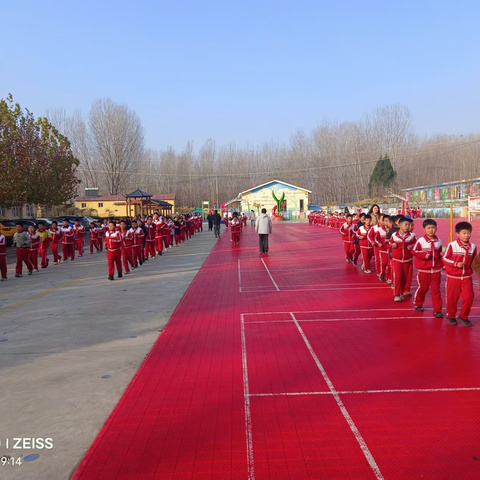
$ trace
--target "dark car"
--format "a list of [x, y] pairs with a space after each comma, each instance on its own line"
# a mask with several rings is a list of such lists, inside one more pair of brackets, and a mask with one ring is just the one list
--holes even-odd
[[63, 222], [63, 220], [68, 220], [70, 226], [74, 225], [75, 218], [80, 220], [80, 224], [85, 227], [85, 231], [89, 233], [90, 227], [90, 222], [84, 217], [80, 216], [64, 215], [66, 216], [61, 216], [54, 219], [58, 222], [60, 226]]
[[38, 223], [36, 220], [32, 219], [15, 219], [14, 222], [17, 223], [21, 223], [24, 229], [26, 229], [30, 226], [34, 226], [36, 230], [38, 227]]

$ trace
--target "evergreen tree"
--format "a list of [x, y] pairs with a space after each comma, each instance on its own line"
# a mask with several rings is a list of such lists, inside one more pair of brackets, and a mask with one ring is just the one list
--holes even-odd
[[397, 173], [393, 168], [390, 160], [386, 154], [385, 157], [378, 160], [371, 175], [368, 186], [370, 196], [377, 194], [383, 193], [383, 191], [393, 183], [396, 177]]

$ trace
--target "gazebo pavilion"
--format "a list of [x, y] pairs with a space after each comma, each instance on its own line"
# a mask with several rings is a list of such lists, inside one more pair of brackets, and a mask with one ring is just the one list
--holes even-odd
[[163, 215], [170, 215], [172, 212], [172, 205], [167, 202], [152, 199], [153, 195], [150, 194], [139, 189], [138, 189], [133, 192], [126, 195], [126, 213], [129, 218], [131, 218], [137, 215], [150, 215], [157, 210]]

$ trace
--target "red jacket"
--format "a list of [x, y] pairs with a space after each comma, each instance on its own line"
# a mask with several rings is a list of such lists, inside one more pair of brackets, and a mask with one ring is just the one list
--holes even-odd
[[62, 231], [57, 226], [56, 230], [54, 230], [51, 228], [49, 229], [51, 236], [51, 243], [59, 243], [62, 238]]
[[156, 228], [154, 224], [150, 224], [146, 223], [145, 226], [147, 230], [146, 237], [147, 241], [154, 241], [155, 237]]
[[110, 230], [106, 232], [105, 237], [105, 241], [107, 250], [118, 250], [121, 248], [122, 242], [122, 236], [120, 232], [116, 231], [111, 232]]
[[28, 234], [30, 238], [30, 244], [29, 251], [38, 250], [41, 242], [41, 238], [40, 237], [37, 233], [31, 234], [28, 231]]
[[441, 240], [437, 237], [431, 241], [426, 235], [417, 240], [413, 249], [412, 252], [414, 256], [414, 264], [418, 271], [425, 273], [436, 273], [441, 271], [443, 266], [441, 256], [442, 247]]
[[387, 253], [388, 251], [388, 247], [386, 239], [386, 234], [387, 236], [388, 230], [384, 228], [386, 227], [377, 227], [375, 235], [374, 240], [380, 251], [383, 252]]
[[75, 226], [73, 228], [76, 240], [77, 239], [83, 239], [85, 232], [85, 227], [82, 225], [77, 226], [79, 227]]
[[[416, 237], [413, 232], [409, 232], [403, 235], [397, 230], [390, 238], [390, 242], [392, 259], [396, 261], [403, 262], [411, 262], [413, 259], [412, 251], [406, 247], [412, 246], [413, 247], [416, 242]], [[396, 243], [396, 247], [392, 246]]]
[[354, 224], [349, 225], [345, 222], [340, 228], [339, 230], [343, 241], [348, 243], [352, 243], [354, 240], [355, 235], [357, 228], [358, 227]]
[[368, 227], [368, 229], [363, 225], [357, 230], [356, 235], [359, 240], [359, 244], [361, 248], [372, 248], [372, 247], [368, 238], [369, 230], [373, 229], [373, 227], [372, 226]]
[[133, 244], [136, 246], [143, 246], [143, 239], [145, 235], [144, 234], [143, 230], [139, 227], [136, 228], [138, 229], [134, 230], [132, 228], [128, 231], [131, 232], [133, 236]]
[[73, 244], [74, 242], [74, 230], [72, 227], [68, 226], [69, 227], [63, 227], [63, 225], [60, 229], [62, 233], [62, 243], [65, 244]]
[[[473, 261], [477, 254], [476, 246], [471, 242], [464, 246], [458, 239], [456, 241], [449, 243], [446, 250], [443, 258], [443, 262], [445, 266], [447, 277], [458, 278], [462, 279], [471, 277], [473, 271], [471, 267]], [[463, 263], [462, 267], [457, 266], [459, 262]]]
[[6, 239], [4, 235], [2, 234], [0, 234], [0, 255], [4, 256], [5, 254], [6, 256]]
[[122, 248], [129, 248], [133, 246], [134, 240], [134, 235], [133, 233], [130, 228], [130, 230], [126, 230], [122, 232]]

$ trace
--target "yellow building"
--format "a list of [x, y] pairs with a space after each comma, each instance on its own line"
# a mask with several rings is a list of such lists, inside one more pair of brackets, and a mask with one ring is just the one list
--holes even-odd
[[135, 202], [134, 209], [130, 211], [127, 207], [126, 195], [98, 195], [98, 189], [85, 189], [85, 195], [75, 198], [75, 207], [81, 210], [91, 210], [92, 215], [104, 218], [109, 217], [128, 217], [130, 212], [134, 215], [139, 215], [143, 213], [150, 213], [157, 209], [161, 211], [163, 207], [157, 202], [166, 202], [172, 206], [171, 213], [175, 212], [175, 194], [156, 194], [152, 195], [148, 210], [141, 211], [141, 205]]
[[284, 193], [285, 197], [281, 210], [286, 218], [304, 218], [305, 212], [308, 208], [308, 195], [313, 192], [307, 189], [289, 184], [278, 180], [274, 180], [239, 193], [238, 198], [241, 203], [241, 207], [242, 211], [247, 213], [251, 210], [259, 211], [263, 208], [266, 208], [269, 215], [277, 205], [277, 203], [273, 195], [280, 200]]

